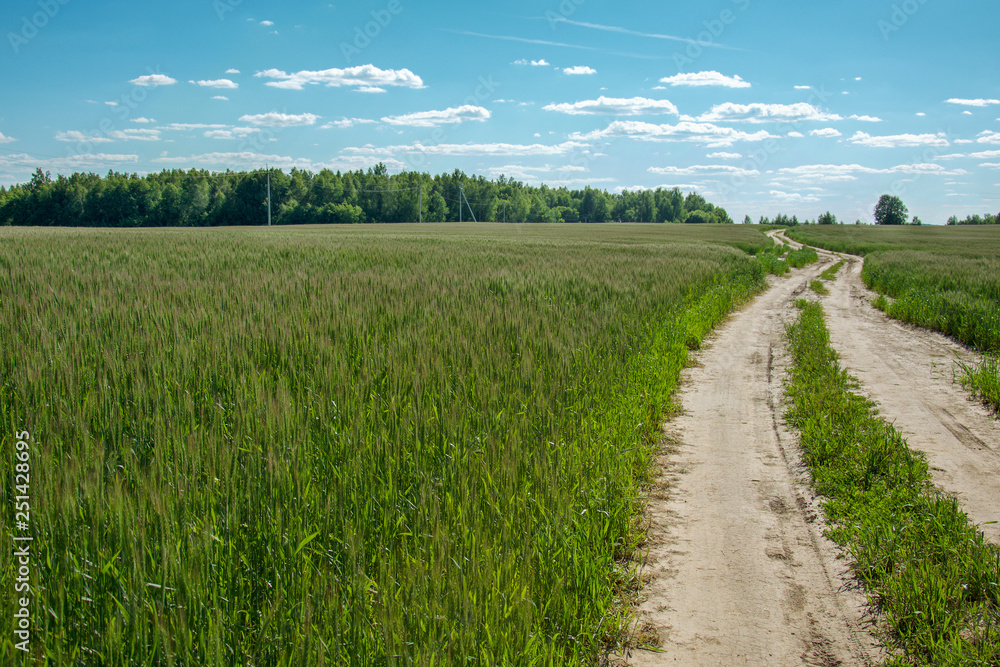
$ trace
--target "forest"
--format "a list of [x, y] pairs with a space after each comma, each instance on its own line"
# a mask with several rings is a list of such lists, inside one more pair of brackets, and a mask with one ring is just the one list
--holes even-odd
[[460, 172], [433, 176], [425, 173], [405, 172], [390, 175], [381, 163], [371, 169], [347, 172], [263, 169], [249, 172], [190, 170], [167, 170], [142, 176], [111, 171], [104, 177], [90, 172], [55, 177], [37, 168], [29, 183], [0, 188], [0, 225], [87, 227], [230, 226], [267, 224], [268, 175], [270, 182], [272, 222], [278, 225], [472, 221], [499, 222], [640, 222], [733, 223], [728, 213], [696, 193], [684, 195], [678, 188], [612, 193], [589, 186], [581, 190], [529, 185], [501, 176], [494, 181]]

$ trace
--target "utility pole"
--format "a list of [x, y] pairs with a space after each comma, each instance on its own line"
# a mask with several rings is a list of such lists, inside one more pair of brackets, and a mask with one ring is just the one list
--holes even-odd
[[269, 165], [266, 165], [267, 175], [267, 202], [268, 208], [267, 212], [268, 216], [268, 227], [272, 226], [271, 215], [271, 201], [270, 182]]
[[462, 201], [464, 200], [464, 187], [460, 185], [460, 202], [459, 200], [460, 208], [460, 223], [463, 222], [463, 215], [464, 213]]

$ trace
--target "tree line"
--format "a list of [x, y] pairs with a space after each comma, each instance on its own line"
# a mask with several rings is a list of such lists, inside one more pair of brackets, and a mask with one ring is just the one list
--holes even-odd
[[947, 220], [947, 225], [951, 226], [958, 225], [985, 225], [1000, 224], [1000, 214], [995, 215], [988, 213], [984, 215], [977, 214], [969, 216], [964, 219], [960, 219], [956, 216], [952, 216]]
[[733, 223], [725, 209], [709, 203], [698, 193], [683, 194], [678, 188], [612, 193], [590, 187], [579, 190], [528, 185], [502, 176], [494, 180], [457, 171], [437, 176], [415, 172], [390, 173], [382, 163], [373, 168], [348, 172], [261, 169], [249, 172], [190, 170], [169, 170], [142, 176], [111, 171], [104, 177], [87, 172], [55, 177], [37, 168], [30, 182], [0, 189], [0, 225], [94, 227], [267, 225], [268, 176], [273, 224], [347, 224], [407, 222], [449, 222], [474, 219], [491, 222], [638, 222]]

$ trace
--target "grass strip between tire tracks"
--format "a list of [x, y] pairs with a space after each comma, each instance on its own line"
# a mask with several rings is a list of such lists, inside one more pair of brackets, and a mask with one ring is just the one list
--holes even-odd
[[823, 496], [829, 536], [849, 553], [853, 570], [866, 586], [870, 601], [880, 609], [885, 622], [883, 639], [894, 652], [886, 664], [1000, 665], [1000, 549], [986, 542], [981, 531], [971, 524], [955, 499], [934, 489], [924, 455], [910, 450], [904, 438], [880, 416], [873, 402], [856, 393], [859, 383], [840, 366], [836, 352], [831, 348], [821, 305], [799, 300], [800, 317], [785, 333], [794, 362], [786, 390], [790, 403], [785, 419], [800, 432], [805, 461], [810, 467], [814, 488]]

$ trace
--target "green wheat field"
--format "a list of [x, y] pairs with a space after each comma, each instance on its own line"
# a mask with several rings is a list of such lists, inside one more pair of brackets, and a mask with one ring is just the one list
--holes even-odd
[[[640, 495], [659, 425], [691, 348], [734, 307], [764, 288], [766, 269], [752, 255], [772, 245], [756, 228], [672, 226], [465, 226], [453, 225], [116, 231], [0, 228], [0, 400], [2, 457], [15, 461], [15, 432], [31, 432], [31, 488], [33, 658], [53, 664], [149, 665], [450, 664], [589, 664], [620, 636], [628, 620]], [[13, 610], [15, 563], [6, 549], [0, 567], [0, 607]], [[0, 662], [14, 661], [13, 633], [4, 625]], [[4, 498], [14, 502], [14, 478], [2, 478]], [[2, 513], [2, 533], [12, 533], [9, 513]]]

